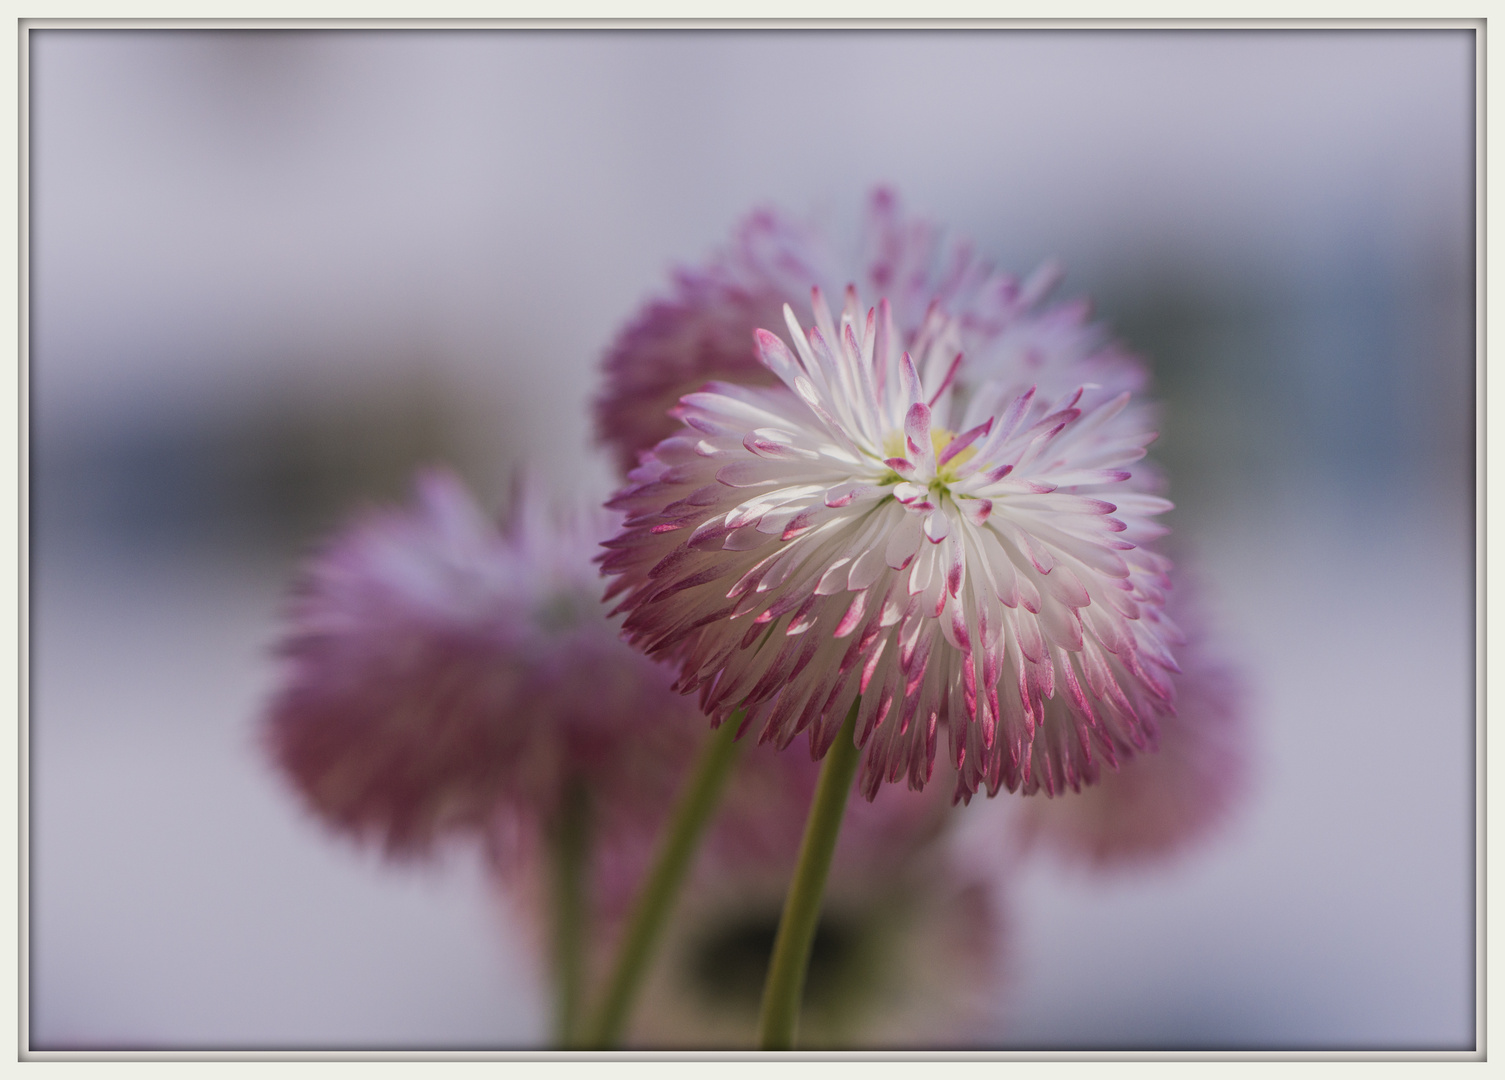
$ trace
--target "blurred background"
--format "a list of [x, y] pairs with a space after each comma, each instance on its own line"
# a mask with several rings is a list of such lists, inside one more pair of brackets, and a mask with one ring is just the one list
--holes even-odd
[[[1175, 529], [1193, 554], [1228, 651], [1246, 667], [1255, 732], [1254, 792], [1222, 833], [1175, 864], [1108, 879], [1035, 860], [1010, 885], [1008, 971], [978, 1045], [1006, 1047], [1465, 1048], [1474, 1044], [1474, 38], [1469, 31], [1217, 32], [193, 31], [44, 29], [30, 41], [30, 1041], [32, 1047], [513, 1047], [541, 1044], [548, 1025], [539, 971], [471, 853], [457, 850], [429, 869], [395, 868], [331, 835], [302, 811], [255, 743], [286, 584], [301, 552], [356, 507], [405, 496], [414, 466], [449, 461], [496, 507], [523, 461], [560, 489], [605, 494], [611, 469], [593, 449], [588, 407], [602, 350], [643, 301], [666, 291], [670, 266], [703, 258], [751, 206], [772, 204], [854, 228], [862, 196], [879, 181], [1019, 272], [1055, 255], [1069, 270], [1061, 296], [1091, 294], [1098, 314], [1152, 363], [1166, 412], [1157, 454], [1171, 474]], [[966, 810], [979, 824], [1007, 808], [983, 801]]]

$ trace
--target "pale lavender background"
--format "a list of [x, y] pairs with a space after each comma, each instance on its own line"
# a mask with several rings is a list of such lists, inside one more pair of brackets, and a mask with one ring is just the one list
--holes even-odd
[[[1473, 1045], [1473, 39], [1463, 32], [1177, 33], [203, 33], [46, 31], [31, 37], [32, 439], [30, 1014], [32, 1046], [520, 1046], [542, 1040], [546, 1021], [528, 948], [463, 850], [428, 872], [393, 869], [329, 836], [303, 814], [255, 752], [255, 715], [270, 686], [277, 609], [295, 552], [360, 498], [392, 497], [413, 460], [446, 455], [494, 502], [524, 457], [556, 484], [600, 492], [609, 472], [591, 453], [587, 408], [602, 347], [675, 262], [700, 258], [753, 203], [819, 210], [850, 223], [863, 191], [880, 179], [1021, 271], [1055, 253], [1133, 344], [1152, 353], [1169, 402], [1162, 453], [1228, 642], [1246, 660], [1257, 724], [1255, 797], [1219, 839], [1167, 870], [1107, 881], [1036, 863], [1013, 883], [1014, 958], [983, 1044], [1036, 1046], [1457, 1047]], [[967, 827], [987, 830], [998, 804], [972, 806]]]

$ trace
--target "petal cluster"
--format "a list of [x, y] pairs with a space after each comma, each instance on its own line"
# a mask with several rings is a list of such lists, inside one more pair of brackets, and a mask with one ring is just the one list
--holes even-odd
[[602, 560], [629, 641], [680, 668], [679, 689], [694, 692], [718, 724], [741, 707], [761, 738], [782, 747], [807, 730], [813, 756], [823, 756], [853, 702], [860, 698], [856, 736], [864, 751], [861, 787], [870, 799], [884, 781], [928, 782], [942, 728], [947, 729], [961, 798], [979, 789], [1057, 792], [1095, 781], [1100, 767], [1154, 745], [1157, 716], [1171, 709], [1176, 629], [1162, 614], [1169, 562], [1143, 545], [1164, 531], [1153, 519], [1171, 505], [1131, 480], [1151, 438], [1127, 391], [1085, 383], [1055, 398], [963, 365], [961, 323], [936, 304], [907, 341], [887, 300], [865, 310], [852, 288], [837, 322], [817, 289], [811, 294], [816, 323], [807, 333], [786, 306], [786, 324], [794, 349], [765, 329], [757, 333], [760, 358], [781, 384], [766, 389], [718, 383], [684, 397], [675, 413], [685, 427], [647, 453], [611, 506], [628, 516]]
[[604, 615], [591, 556], [612, 523], [604, 513], [556, 520], [536, 498], [524, 494], [505, 533], [484, 516], [456, 477], [437, 471], [421, 478], [415, 507], [372, 513], [335, 538], [302, 571], [284, 640], [282, 686], [267, 713], [263, 734], [273, 757], [319, 816], [345, 831], [378, 840], [392, 853], [421, 853], [442, 833], [464, 827], [493, 832], [495, 814], [532, 820], [550, 815], [570, 782], [585, 782], [610, 821], [653, 812], [672, 796], [676, 765], [692, 752], [701, 730], [692, 705], [668, 689], [672, 675], [624, 645]]
[[1033, 801], [1021, 812], [1022, 839], [1030, 846], [1047, 847], [1100, 868], [1137, 865], [1176, 855], [1223, 824], [1247, 792], [1249, 733], [1244, 706], [1246, 694], [1237, 667], [1212, 651], [1201, 629], [1204, 618], [1182, 575], [1168, 607], [1189, 636], [1178, 657], [1184, 672], [1177, 680], [1176, 711], [1161, 719], [1159, 750], [1105, 776], [1096, 786], [1069, 800]]
[[757, 210], [737, 226], [730, 243], [701, 266], [679, 270], [670, 296], [650, 302], [617, 337], [604, 361], [604, 387], [595, 404], [597, 438], [613, 452], [624, 475], [637, 464], [640, 454], [676, 432], [679, 423], [669, 414], [681, 397], [717, 380], [752, 386], [770, 385], [776, 380], [759, 361], [753, 335], [756, 328], [781, 325], [783, 304], [797, 300], [802, 317], [813, 315], [802, 304], [812, 285], [830, 293], [852, 282], [864, 295], [888, 297], [896, 331], [909, 348], [937, 304], [950, 313], [974, 377], [997, 379], [1020, 390], [1038, 384], [1042, 396], [1055, 397], [1085, 382], [1138, 393], [1145, 383], [1145, 368], [1091, 321], [1085, 302], [1047, 303], [1061, 275], [1050, 263], [1021, 280], [981, 258], [967, 239], [947, 235], [929, 219], [904, 212], [894, 192], [880, 187], [870, 194], [856, 244], [842, 246], [823, 227], [771, 210]]
[[759, 326], [777, 323], [787, 296], [803, 294], [813, 282], [826, 280], [831, 271], [820, 232], [775, 211], [759, 210], [739, 224], [730, 246], [717, 254], [704, 266], [677, 272], [672, 297], [651, 301], [616, 338], [604, 361], [604, 389], [594, 404], [598, 440], [611, 450], [624, 474], [636, 465], [639, 454], [675, 432], [680, 424], [669, 414], [680, 398], [714, 379], [727, 379], [750, 385], [772, 385], [774, 377], [758, 362], [751, 332]]

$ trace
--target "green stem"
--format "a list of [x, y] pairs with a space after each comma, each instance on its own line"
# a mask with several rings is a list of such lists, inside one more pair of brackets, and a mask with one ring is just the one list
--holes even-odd
[[760, 1048], [767, 1050], [792, 1050], [814, 936], [817, 928], [825, 885], [860, 755], [853, 738], [860, 697], [853, 704], [825, 758], [808, 817], [796, 867], [784, 907], [765, 984], [760, 1023]]
[[559, 1047], [568, 1048], [575, 1044], [584, 978], [584, 943], [586, 935], [586, 880], [590, 841], [590, 805], [587, 789], [578, 780], [567, 786], [551, 836], [553, 908], [554, 956], [556, 987], [555, 1036]]
[[723, 722], [705, 746], [692, 777], [670, 823], [654, 865], [639, 894], [616, 959], [597, 1022], [591, 1029], [587, 1045], [592, 1048], [608, 1049], [621, 1039], [635, 998], [647, 972], [648, 962], [685, 878], [700, 838], [716, 807], [740, 746], [735, 737], [744, 715], [739, 709]]

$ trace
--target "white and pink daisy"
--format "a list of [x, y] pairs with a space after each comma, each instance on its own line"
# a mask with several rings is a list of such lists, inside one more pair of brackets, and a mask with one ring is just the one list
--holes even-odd
[[816, 325], [807, 333], [785, 308], [793, 352], [773, 333], [758, 331], [759, 358], [783, 385], [757, 389], [720, 382], [684, 397], [676, 413], [685, 428], [650, 451], [611, 505], [628, 516], [601, 563], [625, 614], [624, 634], [649, 655], [676, 663], [681, 691], [694, 691], [717, 724], [745, 708], [744, 722], [781, 747], [807, 729], [813, 756], [822, 756], [860, 694], [856, 739], [864, 751], [861, 787], [870, 799], [886, 779], [922, 786], [930, 777], [939, 729], [947, 727], [961, 798], [981, 788], [1057, 792], [1095, 781], [1100, 768], [1154, 745], [1157, 717], [1171, 709], [1176, 629], [1162, 614], [1169, 562], [1143, 545], [1165, 531], [1152, 520], [1171, 505], [1145, 490], [1130, 471], [1153, 437], [1123, 392], [1082, 383], [1055, 398], [980, 370], [975, 381], [962, 376], [962, 324], [934, 305], [906, 349], [887, 300], [865, 312], [851, 288], [838, 326], [817, 289], [811, 294]]
[[272, 755], [314, 811], [341, 830], [378, 840], [393, 854], [424, 852], [440, 834], [461, 829], [525, 839], [556, 814], [572, 783], [587, 788], [606, 831], [643, 817], [656, 822], [673, 796], [678, 773], [702, 736], [694, 705], [668, 689], [673, 675], [623, 644], [602, 608], [592, 554], [613, 523], [603, 511], [555, 517], [531, 494], [520, 497], [505, 532], [485, 516], [456, 477], [437, 471], [420, 477], [415, 507], [373, 512], [333, 539], [303, 570], [290, 614], [281, 687], [269, 710], [262, 733]]

